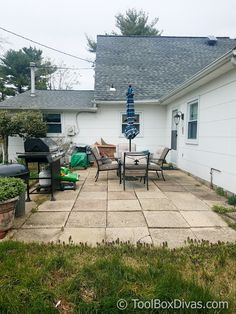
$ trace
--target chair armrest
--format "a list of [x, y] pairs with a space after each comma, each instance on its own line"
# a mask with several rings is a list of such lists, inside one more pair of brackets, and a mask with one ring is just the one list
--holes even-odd
[[159, 163], [162, 163], [166, 160], [164, 159], [157, 158], [153, 158], [149, 160], [151, 161], [149, 162], [157, 164]]

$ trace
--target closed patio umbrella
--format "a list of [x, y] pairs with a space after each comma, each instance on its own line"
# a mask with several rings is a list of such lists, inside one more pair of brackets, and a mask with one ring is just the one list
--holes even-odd
[[129, 85], [128, 90], [126, 94], [127, 98], [127, 125], [125, 129], [125, 136], [128, 140], [129, 138], [129, 151], [131, 151], [131, 140], [135, 138], [139, 132], [135, 126], [134, 124], [135, 120], [134, 100], [133, 98], [134, 96], [134, 92], [131, 85]]

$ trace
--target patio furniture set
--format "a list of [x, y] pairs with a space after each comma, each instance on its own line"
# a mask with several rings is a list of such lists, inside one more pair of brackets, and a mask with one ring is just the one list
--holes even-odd
[[155, 154], [150, 154], [150, 151], [136, 152], [136, 146], [133, 142], [130, 149], [133, 151], [129, 151], [129, 146], [127, 143], [117, 144], [116, 151], [114, 155], [114, 160], [107, 158], [101, 157], [100, 153], [96, 145], [91, 148], [91, 152], [97, 167], [97, 171], [95, 177], [95, 181], [97, 181], [99, 177], [99, 173], [103, 171], [112, 171], [116, 170], [121, 184], [123, 181], [123, 188], [125, 191], [125, 184], [126, 180], [130, 180], [136, 178], [138, 178], [146, 184], [147, 190], [149, 189], [148, 184], [148, 173], [151, 171], [155, 171], [159, 179], [159, 171], [163, 180], [165, 180], [163, 172], [163, 164], [168, 153], [170, 149], [167, 147], [163, 147], [158, 150]]

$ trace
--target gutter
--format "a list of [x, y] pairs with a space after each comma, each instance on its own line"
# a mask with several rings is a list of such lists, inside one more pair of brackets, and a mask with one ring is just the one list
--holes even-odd
[[236, 48], [234, 48], [234, 49], [228, 52], [219, 58], [214, 61], [202, 70], [198, 72], [188, 80], [168, 94], [160, 99], [160, 103], [163, 105], [167, 104], [172, 100], [174, 100], [171, 98], [176, 98], [175, 96], [179, 97], [182, 96], [184, 90], [190, 87], [195, 83], [201, 79], [202, 79], [213, 72], [217, 69], [231, 61], [232, 62], [228, 65], [233, 68], [236, 64]]
[[[118, 101], [113, 100], [109, 100], [105, 101], [101, 100], [102, 101], [98, 100], [96, 100], [95, 99], [94, 104], [99, 105], [116, 105], [121, 104], [119, 105], [124, 105], [126, 104], [126, 100], [116, 100]], [[158, 99], [148, 99], [146, 100], [135, 100], [135, 104], [141, 104], [139, 105], [148, 104], [152, 104], [156, 105], [160, 104], [160, 100]]]

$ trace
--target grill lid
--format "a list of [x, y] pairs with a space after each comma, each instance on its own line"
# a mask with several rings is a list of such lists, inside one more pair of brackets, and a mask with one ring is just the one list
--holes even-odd
[[5, 165], [0, 165], [0, 177], [20, 177], [27, 176], [29, 173], [29, 171], [27, 167], [21, 164], [3, 164]]
[[59, 150], [57, 143], [50, 138], [28, 138], [24, 143], [25, 152], [48, 152], [50, 153], [55, 152]]

